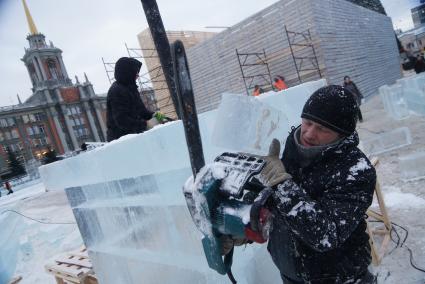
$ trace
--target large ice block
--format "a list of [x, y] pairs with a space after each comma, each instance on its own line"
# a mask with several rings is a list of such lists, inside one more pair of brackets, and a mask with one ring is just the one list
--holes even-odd
[[[208, 267], [201, 243], [201, 235], [193, 223], [182, 192], [182, 186], [191, 174], [188, 152], [181, 121], [175, 121], [137, 135], [128, 135], [106, 145], [67, 159], [42, 166], [39, 171], [47, 190], [61, 190], [65, 189], [84, 241], [93, 262], [95, 272], [103, 284], [170, 283], [229, 283], [227, 277], [220, 275]], [[199, 121], [206, 163], [212, 162], [215, 157], [226, 151], [257, 150], [264, 153], [266, 146], [275, 134], [282, 141], [292, 123], [284, 119], [290, 109], [300, 108], [294, 111], [293, 120], [299, 123], [302, 106], [310, 94], [326, 83], [323, 79], [292, 90], [288, 89], [287, 93], [268, 94], [257, 99], [248, 98], [247, 106], [251, 114], [239, 135], [254, 132], [254, 138], [249, 146], [259, 145], [258, 149], [254, 147], [225, 143], [221, 141], [216, 145], [212, 143], [216, 125], [221, 118], [218, 109], [199, 115]], [[266, 249], [266, 245], [250, 245], [245, 248], [239, 247], [235, 251], [233, 270], [238, 283], [281, 283], [280, 276]], [[255, 140], [256, 132], [268, 137]], [[257, 117], [267, 116], [268, 111], [270, 117], [262, 120]], [[221, 139], [228, 140], [230, 136], [221, 135]], [[240, 138], [236, 135], [235, 140]]]
[[404, 88], [402, 89], [409, 88], [415, 89], [421, 92], [424, 92], [425, 90], [425, 76], [421, 74], [417, 74], [417, 75], [399, 79], [396, 82], [402, 86]]
[[268, 148], [273, 138], [279, 139], [283, 143], [289, 131], [289, 126], [287, 117], [280, 111], [273, 107], [259, 101], [254, 97], [231, 94], [224, 94], [219, 108], [218, 108], [215, 126], [213, 133], [213, 144], [217, 146], [230, 149], [234, 151], [241, 150], [244, 152], [259, 154], [267, 154]]
[[[183, 196], [180, 190], [175, 190], [175, 185], [183, 182], [190, 174], [190, 168], [154, 175], [145, 176], [71, 188], [66, 190], [69, 199], [82, 235], [88, 248], [96, 272], [101, 283], [139, 283], [142, 279], [144, 283], [227, 283], [227, 277], [218, 274], [209, 268], [204, 256], [200, 240], [201, 236], [190, 216]], [[240, 283], [275, 283], [279, 275], [270, 258], [265, 257], [265, 246], [254, 245], [243, 249], [237, 249], [234, 261], [234, 272]], [[262, 276], [262, 271], [251, 272], [251, 261], [259, 262], [259, 269], [268, 269], [268, 274]], [[252, 276], [261, 282], [256, 282], [248, 278], [244, 271], [249, 271]]]
[[421, 115], [425, 116], [425, 93], [420, 91], [419, 89], [407, 88], [405, 89], [404, 90], [404, 98], [407, 104], [409, 109], [419, 115]]
[[385, 85], [379, 88], [380, 95], [384, 105], [384, 108], [390, 117], [397, 120], [406, 119], [409, 115], [409, 110], [407, 105], [403, 98], [403, 88], [401, 84], [396, 84], [389, 87]]
[[421, 152], [411, 154], [399, 157], [399, 164], [401, 172], [401, 177], [402, 179], [407, 181], [411, 180], [415, 180], [425, 178], [425, 151], [421, 151]]
[[408, 127], [402, 127], [381, 134], [377, 134], [370, 138], [366, 140], [361, 140], [361, 145], [364, 152], [371, 155], [375, 155], [383, 153], [403, 147], [411, 144], [412, 140], [410, 131]]
[[271, 142], [274, 138], [278, 139], [283, 145], [285, 141], [291, 126], [298, 126], [301, 122], [301, 114], [304, 104], [314, 91], [326, 85], [326, 79], [306, 83], [278, 92], [269, 92], [258, 97], [253, 97], [231, 94], [223, 94], [221, 103], [217, 111], [217, 117], [212, 136], [214, 145], [236, 151], [240, 151], [266, 155]]
[[272, 91], [262, 95], [258, 97], [258, 99], [283, 112], [287, 118], [289, 125], [294, 126], [298, 126], [301, 122], [301, 113], [304, 105], [308, 98], [318, 89], [327, 85], [326, 79], [320, 79], [322, 80], [313, 81], [304, 83], [281, 91], [276, 94], [276, 93]]

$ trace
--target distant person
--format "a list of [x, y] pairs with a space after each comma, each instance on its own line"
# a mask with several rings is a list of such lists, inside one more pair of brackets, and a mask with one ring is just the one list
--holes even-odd
[[416, 61], [414, 65], [414, 69], [417, 74], [421, 73], [425, 71], [425, 62], [423, 56], [420, 54], [418, 54], [416, 60]]
[[344, 79], [343, 86], [345, 89], [346, 90], [353, 94], [353, 95], [355, 98], [358, 105], [358, 118], [360, 122], [363, 122], [363, 119], [360, 107], [363, 97], [363, 96], [359, 90], [356, 85], [351, 79], [349, 76], [345, 76]]
[[254, 87], [253, 96], [258, 96], [263, 93], [264, 93], [264, 90], [262, 88], [261, 89], [259, 85], [255, 85]]
[[5, 189], [8, 191], [7, 195], [14, 193], [12, 189], [12, 187], [9, 181], [6, 181], [4, 185]]
[[120, 138], [123, 135], [141, 133], [147, 130], [147, 121], [160, 114], [149, 111], [145, 106], [141, 99], [136, 83], [142, 63], [133, 58], [123, 57], [116, 62], [114, 76], [116, 80], [108, 90], [107, 99], [107, 142]]
[[87, 145], [85, 141], [84, 144], [83, 142], [80, 148], [81, 148], [81, 151], [87, 151]]
[[280, 91], [284, 90], [288, 88], [287, 84], [285, 82], [285, 78], [283, 76], [279, 76], [279, 75], [275, 77], [274, 81], [273, 86], [276, 91]]

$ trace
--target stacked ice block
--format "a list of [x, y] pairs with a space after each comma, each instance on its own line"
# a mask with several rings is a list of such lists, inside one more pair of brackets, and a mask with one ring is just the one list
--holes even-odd
[[417, 75], [397, 80], [397, 83], [391, 86], [385, 85], [379, 88], [379, 92], [384, 105], [384, 108], [392, 119], [400, 120], [406, 118], [413, 112], [419, 115], [425, 115], [425, 75], [422, 73]]
[[402, 179], [407, 181], [410, 180], [414, 180], [418, 179], [425, 178], [425, 151], [415, 153], [399, 157], [399, 162], [401, 171], [401, 175]]
[[[48, 191], [65, 189], [84, 241], [87, 247], [100, 283], [106, 284], [159, 283], [229, 283], [227, 277], [220, 275], [208, 267], [201, 245], [201, 235], [191, 220], [182, 191], [182, 186], [191, 174], [189, 159], [182, 123], [176, 121], [138, 135], [129, 135], [88, 152], [41, 167], [40, 173]], [[254, 151], [265, 154], [272, 138], [285, 139], [290, 120], [299, 125], [301, 109], [309, 95], [316, 89], [325, 85], [325, 80], [298, 85], [297, 91], [285, 97], [285, 93], [265, 94], [255, 99], [244, 96], [230, 96], [223, 100], [223, 105], [217, 110], [205, 113], [199, 116], [202, 139], [206, 163], [210, 162], [218, 155], [225, 151]], [[279, 272], [275, 267], [264, 245], [250, 245], [245, 248], [236, 248], [233, 269], [239, 283], [281, 283]], [[213, 139], [213, 134], [220, 135], [220, 139]], [[234, 105], [229, 110], [227, 103]]]
[[412, 140], [410, 131], [408, 127], [401, 127], [387, 132], [375, 135], [373, 137], [366, 140], [362, 140], [361, 144], [362, 146], [362, 150], [366, 153], [370, 155], [375, 155], [383, 153], [403, 147], [411, 144]]

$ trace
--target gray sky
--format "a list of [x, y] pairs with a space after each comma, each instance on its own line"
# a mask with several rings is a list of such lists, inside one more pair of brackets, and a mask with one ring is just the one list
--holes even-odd
[[[109, 84], [101, 59], [103, 56], [106, 61], [116, 61], [120, 56], [128, 56], [124, 43], [131, 47], [138, 47], [137, 34], [145, 29], [147, 25], [140, 0], [115, 1], [111, 0], [26, 0], [38, 30], [46, 36], [47, 44], [50, 40], [63, 51], [63, 58], [70, 78], [74, 81], [74, 75], [78, 76], [82, 82], [85, 71], [93, 84], [96, 93], [103, 93], [107, 91]], [[17, 103], [16, 93], [24, 100], [31, 95], [31, 83], [25, 67], [21, 59], [28, 44], [26, 37], [29, 32], [21, 0], [0, 0], [0, 107]], [[277, 1], [274, 0], [157, 0], [165, 28], [169, 30], [197, 30], [216, 31], [220, 30], [205, 29], [206, 26], [231, 26]], [[388, 14], [395, 17], [394, 24], [402, 25], [406, 30], [411, 24], [409, 7], [403, 7], [400, 3], [406, 0], [382, 0]], [[406, 21], [406, 12], [409, 17]], [[420, 0], [407, 0], [412, 2]]]

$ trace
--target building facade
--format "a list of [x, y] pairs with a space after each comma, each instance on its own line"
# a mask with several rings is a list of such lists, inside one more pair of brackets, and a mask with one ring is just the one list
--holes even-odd
[[32, 94], [24, 103], [0, 108], [0, 173], [7, 171], [7, 151], [13, 151], [22, 163], [43, 158], [49, 149], [54, 149], [59, 155], [76, 150], [86, 141], [106, 141], [106, 96], [96, 96], [92, 85], [86, 75], [84, 82], [80, 82], [76, 76], [74, 84], [69, 77], [62, 56], [62, 51], [51, 43], [47, 44], [44, 35], [38, 32], [25, 1], [23, 1], [30, 31], [27, 37], [30, 46], [26, 48], [22, 60], [26, 67], [32, 84]]
[[415, 29], [416, 28], [424, 24], [425, 24], [425, 4], [422, 4], [412, 9], [411, 10], [411, 14], [413, 21]]
[[[325, 0], [321, 1], [311, 0], [281, 0], [276, 3], [255, 14], [211, 38], [188, 49], [187, 53], [198, 112], [203, 112], [216, 108], [220, 102], [222, 93], [229, 92], [242, 94], [246, 93], [245, 83], [241, 73], [240, 63], [235, 51], [250, 53], [265, 51], [270, 72], [272, 78], [278, 75], [284, 76], [289, 86], [297, 85], [302, 82], [319, 78], [319, 73], [310, 70], [298, 75], [296, 65], [307, 64], [314, 55], [311, 50], [289, 46], [294, 37], [286, 35], [285, 30], [300, 33], [309, 31], [315, 51], [321, 75], [331, 84], [342, 84], [344, 75], [351, 76], [365, 96], [375, 94], [379, 86], [393, 83], [401, 76], [399, 55], [395, 36], [390, 18], [375, 11], [344, 0]], [[263, 66], [257, 66], [257, 73], [266, 72]], [[293, 56], [290, 48], [298, 55]]]
[[[161, 112], [170, 117], [175, 118], [177, 117], [171, 97], [165, 80], [165, 76], [163, 75], [161, 65], [149, 28], [138, 34], [138, 39], [149, 74], [154, 92], [157, 106]], [[177, 40], [181, 40], [185, 46], [186, 49], [194, 46], [214, 36], [217, 33], [210, 32], [188, 31], [166, 31], [167, 37], [170, 43], [172, 43]]]
[[425, 46], [425, 24], [424, 26], [420, 26], [404, 32], [400, 33], [397, 35], [404, 49], [410, 56], [414, 56], [420, 53], [424, 54]]

